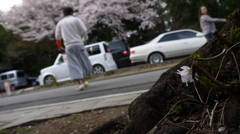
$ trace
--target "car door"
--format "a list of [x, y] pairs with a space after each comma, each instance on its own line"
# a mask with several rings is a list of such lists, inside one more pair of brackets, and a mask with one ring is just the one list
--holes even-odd
[[55, 66], [53, 70], [55, 77], [57, 81], [69, 78], [70, 76], [69, 77], [69, 72], [68, 67], [66, 62], [68, 61], [63, 59], [63, 55], [59, 55], [57, 58], [57, 61]]
[[183, 41], [182, 47], [182, 51], [183, 55], [188, 55], [193, 53], [198, 49], [206, 42], [205, 37], [197, 37], [196, 34], [198, 33], [191, 31], [181, 31], [183, 32], [179, 32], [177, 33], [179, 38], [181, 41], [182, 43]]
[[96, 45], [93, 45], [85, 47], [89, 55], [89, 59], [92, 65], [99, 63], [100, 63], [104, 60], [103, 56], [99, 56], [101, 55], [101, 50], [99, 44], [94, 44]]
[[177, 33], [169, 33], [171, 34], [167, 34], [162, 37], [158, 42], [156, 46], [156, 50], [157, 50], [163, 53], [166, 58], [174, 57], [182, 55], [182, 43], [184, 43], [180, 41], [178, 36]]
[[111, 51], [113, 57], [118, 67], [121, 67], [121, 61], [125, 56], [123, 52], [124, 50], [123, 46], [121, 42], [122, 41], [113, 41], [115, 42], [110, 42], [109, 44], [109, 48]]

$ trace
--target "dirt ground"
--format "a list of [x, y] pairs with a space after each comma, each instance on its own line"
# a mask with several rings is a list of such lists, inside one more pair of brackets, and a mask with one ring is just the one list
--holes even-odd
[[108, 108], [99, 109], [73, 114], [67, 116], [46, 120], [27, 123], [26, 123], [22, 125], [11, 128], [4, 130], [0, 130], [0, 134], [86, 134], [95, 128], [112, 119], [122, 114], [126, 114], [128, 111], [129, 104], [125, 106], [120, 106]]

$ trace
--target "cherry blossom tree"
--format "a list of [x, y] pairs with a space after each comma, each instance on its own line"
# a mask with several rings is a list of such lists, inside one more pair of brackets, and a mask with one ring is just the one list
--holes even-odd
[[139, 28], [144, 29], [148, 28], [152, 28], [156, 25], [154, 19], [157, 15], [155, 10], [154, 9], [155, 5], [157, 5], [159, 1], [155, 0], [148, 0], [144, 1], [134, 0], [79, 0], [78, 3], [79, 12], [78, 16], [83, 19], [84, 19], [86, 25], [90, 31], [90, 32], [95, 29], [97, 24], [102, 24], [102, 26], [106, 26], [112, 29], [112, 32], [119, 38], [126, 38], [126, 37], [131, 35], [132, 34], [136, 34], [137, 29], [133, 30], [125, 29], [125, 25], [122, 20], [135, 21], [140, 22]]
[[2, 18], [5, 23], [7, 28], [12, 30], [16, 34], [21, 35], [24, 40], [29, 41], [35, 41], [37, 42], [45, 39], [52, 40], [54, 39], [54, 33], [57, 22], [62, 18], [61, 11], [62, 6], [71, 6], [78, 10], [78, 12], [74, 14], [83, 20], [86, 25], [90, 34], [95, 28], [96, 30], [96, 25], [100, 25], [105, 26], [110, 28], [112, 33], [114, 33], [113, 36], [117, 36], [119, 38], [125, 38], [131, 34], [136, 33], [136, 30], [131, 30], [125, 29], [125, 25], [122, 20], [135, 21], [139, 22], [139, 29], [143, 29], [154, 28], [155, 24], [154, 18], [156, 17], [156, 13], [154, 7], [158, 1], [156, 0], [147, 0], [143, 1], [135, 0], [71, 0], [67, 1], [59, 0], [24, 0], [22, 5], [14, 8], [8, 12], [9, 13]]
[[62, 13], [61, 12], [62, 2], [59, 0], [37, 0], [39, 1], [31, 0], [24, 0], [22, 6], [16, 7], [10, 10], [6, 16], [4, 18], [5, 23], [7, 28], [12, 30], [14, 34], [20, 34], [24, 40], [29, 41], [35, 41], [37, 42], [46, 38], [52, 40], [56, 23], [62, 18], [58, 15]]

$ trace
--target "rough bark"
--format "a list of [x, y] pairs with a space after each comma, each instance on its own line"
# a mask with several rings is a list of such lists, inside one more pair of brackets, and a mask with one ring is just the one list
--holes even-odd
[[[154, 134], [152, 133], [160, 134], [165, 132], [170, 134], [175, 133], [186, 133], [191, 131], [194, 133], [217, 133], [219, 127], [226, 127], [225, 132], [231, 133], [235, 133], [239, 132], [238, 126], [240, 125], [240, 111], [239, 107], [240, 101], [240, 88], [239, 84], [232, 84], [231, 82], [235, 80], [240, 81], [238, 72], [240, 65], [240, 41], [239, 37], [234, 43], [228, 44], [220, 41], [221, 39], [214, 38], [214, 39], [204, 45], [198, 50], [194, 54], [201, 52], [205, 59], [211, 57], [213, 57], [222, 53], [224, 48], [229, 52], [211, 60], [217, 63], [218, 67], [223, 66], [218, 70], [206, 65], [203, 68], [198, 65], [193, 66], [194, 70], [197, 74], [202, 75], [205, 73], [215, 78], [219, 71], [219, 75], [216, 80], [208, 78], [219, 87], [213, 88], [204, 85], [198, 81], [195, 82], [199, 96], [192, 82], [187, 88], [186, 84], [181, 82], [180, 74], [175, 73], [183, 66], [191, 66], [198, 63], [191, 57], [189, 57], [163, 74], [161, 76], [148, 92], [144, 93], [135, 99], [131, 104], [129, 108], [129, 116], [130, 120], [128, 125], [123, 130], [117, 133], [126, 134], [147, 134], [145, 133]], [[219, 35], [229, 41], [231, 30], [232, 28], [237, 29], [240, 21], [240, 14], [239, 9], [231, 14], [228, 20]], [[196, 121], [195, 123], [187, 123], [187, 120]], [[176, 110], [177, 106], [181, 110]], [[210, 115], [206, 115], [208, 111]], [[234, 45], [234, 48], [230, 48]], [[201, 99], [198, 99], [200, 95]], [[224, 59], [222, 64], [222, 59]], [[235, 58], [234, 60], [233, 54]]]

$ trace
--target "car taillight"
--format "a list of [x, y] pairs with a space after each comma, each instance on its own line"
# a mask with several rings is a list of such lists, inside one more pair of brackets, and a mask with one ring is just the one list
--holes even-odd
[[135, 52], [135, 50], [133, 50], [129, 53], [134, 54]]
[[129, 56], [129, 55], [128, 51], [123, 51], [123, 53], [124, 55]]

